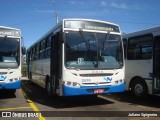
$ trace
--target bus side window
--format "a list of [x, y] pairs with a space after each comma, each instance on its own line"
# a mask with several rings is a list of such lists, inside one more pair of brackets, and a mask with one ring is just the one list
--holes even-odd
[[45, 49], [45, 44], [46, 40], [45, 39], [42, 41], [41, 42], [40, 47], [41, 45], [40, 49], [41, 47], [40, 52], [40, 59], [44, 59], [44, 57], [45, 51], [44, 53]]
[[129, 38], [128, 45], [127, 58], [130, 60], [138, 60], [151, 59], [152, 57], [152, 43], [153, 35], [151, 34], [146, 34], [148, 35], [143, 35]]
[[37, 53], [36, 51], [37, 56], [37, 60], [38, 60], [40, 56], [39, 53], [40, 47], [40, 43], [38, 43], [36, 47], [36, 49]]
[[45, 58], [50, 58], [51, 52], [51, 36], [47, 37], [46, 41], [46, 45]]

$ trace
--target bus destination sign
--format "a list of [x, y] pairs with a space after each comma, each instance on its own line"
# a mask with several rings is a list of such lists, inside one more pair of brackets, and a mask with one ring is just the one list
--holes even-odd
[[119, 27], [115, 25], [110, 24], [101, 22], [90, 21], [86, 21], [72, 20], [66, 20], [64, 24], [64, 28], [81, 29], [80, 28], [82, 29], [93, 30], [105, 31], [116, 32], [120, 32]]
[[0, 28], [0, 35], [9, 36], [21, 37], [20, 36], [20, 32], [17, 30], [5, 28]]

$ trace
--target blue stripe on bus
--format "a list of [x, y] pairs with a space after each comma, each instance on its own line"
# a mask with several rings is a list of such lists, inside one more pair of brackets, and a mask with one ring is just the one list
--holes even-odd
[[0, 82], [0, 89], [19, 89], [21, 86], [21, 80], [17, 80], [16, 82], [10, 82], [6, 83], [4, 82]]
[[104, 94], [118, 92], [124, 92], [125, 90], [125, 83], [121, 84], [112, 86], [90, 86], [92, 87], [88, 86], [79, 88], [76, 88], [70, 87], [63, 85], [63, 95], [66, 96], [81, 95], [93, 95], [96, 93], [92, 92], [96, 89], [102, 89], [106, 90], [101, 94]]

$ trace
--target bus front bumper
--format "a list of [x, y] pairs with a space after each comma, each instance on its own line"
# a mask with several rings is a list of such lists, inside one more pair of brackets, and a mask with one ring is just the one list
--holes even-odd
[[[120, 92], [124, 92], [125, 90], [125, 83], [122, 83], [122, 84], [111, 86], [88, 86], [77, 88], [70, 87], [63, 85], [63, 95], [66, 96], [82, 95], [89, 95], [104, 94], [113, 93]], [[94, 92], [97, 90], [105, 90], [101, 93], [98, 93]]]
[[6, 82], [0, 82], [0, 89], [19, 89], [21, 86], [21, 80], [18, 80], [14, 82], [10, 82], [4, 83]]

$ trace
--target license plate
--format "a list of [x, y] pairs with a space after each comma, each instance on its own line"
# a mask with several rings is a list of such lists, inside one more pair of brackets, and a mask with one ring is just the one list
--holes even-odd
[[96, 89], [95, 88], [94, 93], [103, 93], [104, 91], [104, 89]]

